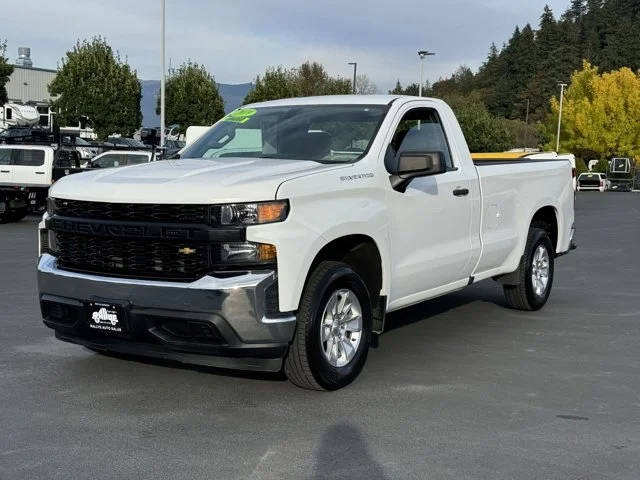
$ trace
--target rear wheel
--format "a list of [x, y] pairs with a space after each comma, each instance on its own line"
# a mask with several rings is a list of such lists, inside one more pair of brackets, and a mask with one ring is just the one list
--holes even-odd
[[553, 245], [546, 230], [539, 228], [530, 228], [523, 260], [517, 272], [519, 284], [515, 285], [504, 285], [504, 291], [507, 302], [512, 308], [523, 310], [537, 310], [543, 307], [547, 301], [552, 287], [554, 272], [554, 266]]
[[23, 219], [28, 213], [28, 211], [25, 207], [24, 209], [20, 209], [16, 210], [10, 215], [10, 219], [9, 221], [13, 222], [17, 222]]
[[4, 212], [0, 214], [0, 223], [7, 223], [16, 222], [21, 220], [27, 215], [28, 211], [25, 207], [24, 209], [10, 210]]
[[336, 390], [349, 384], [358, 376], [365, 363], [371, 338], [372, 315], [369, 293], [361, 277], [348, 265], [340, 262], [326, 261], [320, 263], [311, 275], [303, 294], [297, 316], [296, 332], [285, 363], [285, 373], [291, 382], [303, 388], [318, 390]]

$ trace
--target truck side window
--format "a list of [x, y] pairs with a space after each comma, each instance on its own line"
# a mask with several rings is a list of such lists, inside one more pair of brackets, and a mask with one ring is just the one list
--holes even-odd
[[448, 167], [453, 167], [453, 164], [447, 140], [437, 112], [433, 109], [429, 108], [415, 108], [405, 113], [400, 122], [392, 139], [391, 144], [396, 153], [410, 151], [433, 152], [442, 152]]
[[11, 163], [11, 151], [13, 150], [7, 149], [0, 149], [0, 165], [10, 165]]
[[127, 155], [123, 155], [124, 160], [123, 164], [130, 165], [145, 163], [149, 162], [149, 158], [147, 155], [143, 154], [131, 154]]
[[116, 167], [120, 165], [120, 154], [110, 154], [102, 157], [93, 162], [93, 167], [103, 168], [107, 168]]
[[13, 165], [26, 166], [40, 166], [44, 165], [45, 152], [42, 150], [34, 150], [29, 149], [25, 150], [14, 150], [13, 161]]

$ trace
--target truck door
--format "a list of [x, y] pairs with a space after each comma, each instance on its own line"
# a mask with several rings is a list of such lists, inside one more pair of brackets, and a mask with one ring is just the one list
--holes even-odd
[[13, 168], [11, 159], [11, 155], [12, 149], [4, 148], [0, 148], [0, 185], [5, 184], [12, 184], [13, 174]]
[[393, 190], [389, 190], [392, 257], [392, 274], [391, 291], [392, 301], [413, 295], [420, 297], [419, 293], [467, 279], [471, 272], [471, 255], [472, 251], [471, 232], [473, 209], [471, 204], [477, 183], [476, 171], [465, 170], [459, 162], [454, 160], [439, 114], [434, 108], [414, 107], [402, 112], [390, 144], [395, 154], [408, 151], [421, 152], [443, 152], [449, 170], [441, 174], [413, 179], [404, 193]]
[[45, 168], [45, 149], [37, 149], [15, 148], [12, 153], [13, 173], [13, 183], [22, 186], [35, 186], [44, 187], [51, 183], [51, 174], [50, 169]]

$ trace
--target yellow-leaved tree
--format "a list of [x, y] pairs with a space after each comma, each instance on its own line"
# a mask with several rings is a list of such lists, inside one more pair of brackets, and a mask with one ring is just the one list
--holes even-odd
[[[563, 107], [561, 135], [561, 150], [571, 152], [584, 159], [608, 159], [615, 156], [631, 157], [640, 162], [640, 72], [636, 73], [627, 67], [599, 75], [598, 68], [584, 60], [582, 70], [573, 72], [570, 85], [566, 91]], [[548, 138], [554, 139], [546, 147], [555, 150], [557, 121], [559, 109], [559, 100], [554, 96], [551, 100], [551, 113], [545, 122]]]

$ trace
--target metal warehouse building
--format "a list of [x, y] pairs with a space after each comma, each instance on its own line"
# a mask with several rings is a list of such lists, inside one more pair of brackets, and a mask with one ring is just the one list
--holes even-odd
[[25, 47], [20, 47], [18, 59], [16, 61], [13, 72], [10, 77], [6, 87], [9, 102], [35, 105], [40, 115], [40, 125], [49, 126], [51, 117], [50, 112], [49, 105], [52, 98], [49, 94], [48, 87], [57, 74], [56, 70], [37, 68], [33, 68], [30, 56], [30, 49]]

